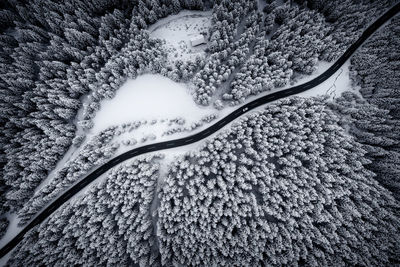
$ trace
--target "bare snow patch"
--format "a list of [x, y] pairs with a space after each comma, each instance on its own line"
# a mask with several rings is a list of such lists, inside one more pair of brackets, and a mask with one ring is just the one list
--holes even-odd
[[[310, 89], [304, 92], [297, 94], [299, 96], [305, 97], [309, 97], [327, 95], [332, 99], [338, 97], [345, 91], [352, 89], [350, 76], [349, 73], [350, 60], [348, 60], [338, 71], [327, 80], [321, 84]], [[309, 81], [310, 80], [320, 75], [320, 74], [326, 70], [321, 71], [319, 68], [316, 73], [310, 76], [309, 77]]]
[[[19, 219], [17, 216], [17, 214], [13, 214], [7, 213], [6, 216], [9, 221], [9, 224], [6, 232], [2, 239], [0, 241], [0, 248], [2, 248], [17, 235], [21, 231], [23, 227], [19, 227], [18, 225]], [[12, 250], [0, 259], [0, 266], [5, 266], [8, 260], [11, 256], [13, 250]]]
[[153, 38], [157, 38], [165, 41], [165, 46], [170, 61], [180, 60], [187, 61], [194, 61], [197, 56], [201, 57], [205, 55], [204, 49], [208, 45], [204, 44], [198, 46], [192, 47], [190, 41], [193, 37], [201, 35], [205, 36], [207, 41], [208, 28], [210, 28], [212, 11], [194, 11], [184, 10], [175, 15], [172, 15], [160, 20], [149, 27], [150, 36]]
[[194, 102], [188, 88], [185, 84], [175, 82], [170, 79], [158, 74], [144, 74], [133, 80], [128, 80], [117, 92], [115, 98], [108, 100], [101, 101], [101, 108], [97, 113], [94, 119], [94, 126], [91, 130], [92, 133], [97, 133], [108, 127], [134, 121], [160, 119], [181, 117], [188, 121], [198, 121], [203, 117], [210, 114], [213, 109], [201, 107]]

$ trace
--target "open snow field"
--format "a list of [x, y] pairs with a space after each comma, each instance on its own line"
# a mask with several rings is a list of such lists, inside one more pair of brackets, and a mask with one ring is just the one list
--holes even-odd
[[[352, 89], [350, 76], [349, 73], [350, 60], [348, 60], [338, 71], [323, 83], [308, 90], [302, 93], [298, 94], [298, 96], [307, 97], [320, 96], [325, 95], [329, 95], [330, 98], [333, 99], [340, 96], [344, 91], [351, 90], [355, 92], [357, 90]], [[323, 66], [310, 76], [310, 80], [318, 76], [325, 71]]]
[[205, 44], [194, 47], [191, 46], [190, 40], [192, 37], [202, 33], [204, 34], [208, 34], [208, 30], [211, 25], [211, 19], [212, 11], [192, 11], [184, 10], [175, 15], [172, 15], [160, 20], [149, 27], [150, 36], [153, 38], [158, 38], [165, 41], [165, 47], [168, 53], [168, 57], [170, 61], [180, 60], [185, 61], [193, 61], [197, 56], [201, 57], [205, 55], [204, 49], [208, 46]]
[[[184, 84], [175, 82], [161, 75], [149, 74], [144, 74], [133, 80], [128, 80], [117, 92], [114, 98], [110, 100], [105, 100], [101, 102], [101, 108], [97, 113], [94, 119], [94, 126], [90, 132], [95, 134], [110, 126], [136, 121], [145, 120], [149, 121], [154, 120], [171, 119], [179, 117], [185, 119], [187, 123], [198, 121], [203, 117], [216, 111], [209, 107], [201, 107], [194, 102], [191, 95], [188, 87]], [[154, 134], [159, 134], [163, 130], [161, 126]]]

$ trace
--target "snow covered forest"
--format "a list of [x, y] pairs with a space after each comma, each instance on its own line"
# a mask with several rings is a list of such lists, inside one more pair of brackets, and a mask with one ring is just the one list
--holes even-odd
[[[14, 253], [9, 263], [13, 265], [80, 265], [89, 264], [113, 266], [128, 266], [136, 263], [142, 266], [174, 265], [239, 266], [278, 265], [335, 266], [351, 265], [382, 266], [398, 261], [399, 255], [400, 229], [398, 209], [399, 204], [390, 192], [380, 185], [366, 166], [370, 163], [361, 144], [347, 134], [340, 124], [340, 116], [328, 108], [323, 99], [290, 98], [269, 106], [264, 110], [247, 116], [206, 144], [198, 151], [189, 153], [174, 163], [165, 175], [159, 173], [159, 158], [144, 158], [114, 169], [103, 182], [93, 188], [77, 201], [66, 205], [43, 224], [31, 231]], [[163, 184], [157, 187], [157, 181]]]
[[[44, 222], [32, 229], [8, 256], [8, 266], [283, 266], [392, 266], [400, 263], [400, 16], [396, 15], [360, 47], [349, 60], [351, 86], [335, 97], [288, 97], [266, 105], [241, 117], [193, 149], [188, 147], [182, 155], [167, 161], [169, 150], [144, 155], [117, 166], [50, 215]], [[11, 218], [15, 215], [17, 220], [11, 221], [21, 228], [62, 193], [95, 169], [125, 151], [164, 138], [182, 137], [205, 127], [241, 105], [260, 96], [282, 90], [316, 74], [320, 62], [332, 65], [372, 22], [395, 4], [396, 0], [235, 0], [3, 0], [0, 6], [0, 239], [9, 231]], [[112, 101], [124, 83], [149, 74], [162, 76], [187, 87], [192, 104], [198, 106], [199, 112], [187, 124], [184, 118], [137, 120], [100, 127], [96, 118], [105, 101]], [[174, 24], [181, 27], [174, 42], [161, 38], [167, 22], [172, 36]], [[197, 34], [204, 36], [204, 45], [188, 48], [191, 36]], [[146, 103], [148, 109], [157, 109], [156, 103]], [[146, 134], [138, 135], [141, 128], [149, 127]], [[191, 16], [203, 25], [190, 24]]]

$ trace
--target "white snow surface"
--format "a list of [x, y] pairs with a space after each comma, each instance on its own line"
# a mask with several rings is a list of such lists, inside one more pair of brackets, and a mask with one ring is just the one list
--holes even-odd
[[[350, 60], [347, 60], [339, 70], [323, 83], [297, 95], [303, 97], [309, 97], [327, 95], [332, 99], [339, 97], [344, 91], [351, 90], [355, 92], [358, 91], [353, 89], [351, 85], [351, 81], [349, 73]], [[322, 68], [318, 68], [318, 71], [307, 77], [311, 80], [316, 77], [327, 69]], [[327, 63], [321, 63], [324, 65]]]
[[[98, 133], [108, 127], [141, 120], [166, 119], [170, 119], [178, 117], [184, 118], [188, 122], [193, 122], [198, 121], [203, 117], [210, 114], [215, 113], [215, 110], [209, 107], [201, 107], [194, 102], [188, 86], [182, 83], [177, 83], [161, 75], [155, 74], [144, 74], [133, 80], [128, 80], [117, 92], [114, 98], [110, 100], [103, 100], [101, 103], [101, 108], [97, 113], [93, 121], [95, 126], [89, 131], [93, 134]], [[157, 135], [162, 133], [162, 127], [155, 127], [153, 134]]]
[[[9, 224], [6, 232], [2, 239], [0, 241], [0, 248], [4, 247], [7, 243], [19, 233], [22, 229], [22, 227], [18, 227], [18, 224], [20, 220], [17, 216], [17, 214], [13, 214], [7, 213], [6, 216], [9, 221]], [[10, 252], [0, 259], [0, 266], [5, 266], [7, 262], [11, 256], [13, 250], [10, 251]]]
[[12, 251], [10, 252], [0, 259], [0, 267], [6, 266], [6, 264], [10, 258], [12, 254]]
[[184, 10], [175, 15], [172, 15], [158, 21], [147, 29], [149, 30], [151, 38], [157, 38], [165, 41], [165, 47], [168, 52], [168, 57], [171, 62], [179, 59], [183, 61], [193, 61], [198, 56], [205, 56], [204, 49], [208, 46], [205, 44], [194, 47], [191, 46], [190, 39], [203, 33], [207, 33], [211, 25], [211, 19], [212, 11], [194, 11]]

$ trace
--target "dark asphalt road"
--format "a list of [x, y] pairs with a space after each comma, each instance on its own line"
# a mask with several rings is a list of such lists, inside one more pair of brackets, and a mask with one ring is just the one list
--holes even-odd
[[184, 138], [152, 144], [137, 148], [129, 151], [114, 158], [91, 173], [90, 174], [64, 193], [38, 215], [16, 236], [5, 246], [0, 251], [0, 257], [4, 256], [14, 248], [23, 238], [28, 231], [45, 220], [48, 216], [78, 192], [97, 178], [112, 168], [126, 160], [139, 155], [164, 149], [172, 148], [187, 145], [196, 142], [209, 136], [248, 111], [265, 104], [279, 99], [303, 92], [316, 86], [327, 80], [331, 76], [344, 64], [357, 49], [365, 41], [381, 26], [400, 11], [400, 2], [389, 10], [366, 29], [358, 40], [348, 48], [344, 54], [327, 70], [321, 75], [310, 81], [300, 85], [261, 97], [244, 105], [208, 128], [196, 134]]

